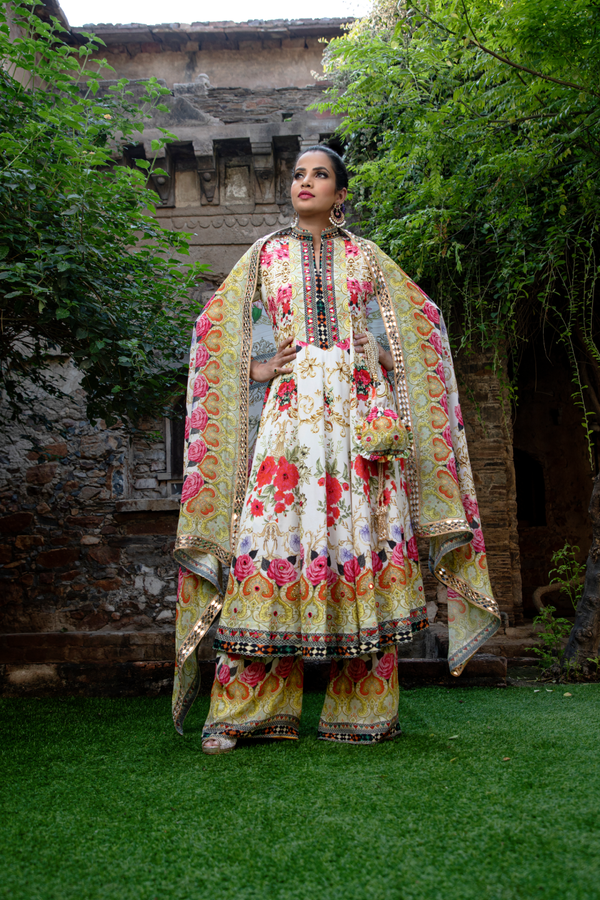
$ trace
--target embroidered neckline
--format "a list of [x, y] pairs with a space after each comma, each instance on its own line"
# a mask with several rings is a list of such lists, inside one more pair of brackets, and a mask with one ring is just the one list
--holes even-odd
[[[291, 229], [291, 233], [298, 237], [313, 240], [313, 236], [311, 232], [305, 229], [302, 229], [297, 226], [293, 226]], [[339, 230], [337, 226], [330, 226], [321, 232], [321, 239], [338, 236]]]

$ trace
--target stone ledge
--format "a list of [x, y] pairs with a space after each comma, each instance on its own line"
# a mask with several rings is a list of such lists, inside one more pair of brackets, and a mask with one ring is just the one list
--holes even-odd
[[[113, 697], [170, 695], [172, 688], [174, 661], [165, 658], [152, 660], [97, 662], [27, 662], [0, 664], [0, 697], [34, 696], [39, 697], [64, 696]], [[436, 684], [448, 687], [483, 686], [506, 686], [506, 660], [481, 654], [473, 658], [458, 679], [450, 675], [446, 660], [404, 659], [399, 661], [399, 680], [404, 687]], [[305, 667], [305, 690], [324, 692], [328, 680], [329, 663], [320, 661], [307, 661]], [[209, 695], [214, 675], [214, 660], [201, 660], [201, 695]]]
[[77, 664], [100, 663], [107, 668], [123, 663], [174, 659], [175, 651], [174, 632], [57, 632], [6, 634], [0, 636], [0, 663], [16, 666], [31, 664], [43, 665], [69, 663]]
[[131, 499], [116, 501], [114, 508], [116, 513], [123, 512], [179, 512], [180, 504], [180, 500], [176, 498], [161, 498], [157, 499]]

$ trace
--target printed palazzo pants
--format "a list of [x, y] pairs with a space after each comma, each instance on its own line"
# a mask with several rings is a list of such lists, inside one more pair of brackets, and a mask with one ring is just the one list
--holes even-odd
[[[203, 738], [224, 735], [237, 738], [298, 738], [302, 703], [303, 677], [303, 656], [294, 656], [253, 658], [219, 652], [209, 714], [203, 730]], [[399, 688], [397, 670], [397, 647], [393, 647], [351, 658], [332, 660], [327, 690], [318, 728], [318, 738], [325, 740], [343, 742], [376, 742], [400, 735], [398, 720]]]

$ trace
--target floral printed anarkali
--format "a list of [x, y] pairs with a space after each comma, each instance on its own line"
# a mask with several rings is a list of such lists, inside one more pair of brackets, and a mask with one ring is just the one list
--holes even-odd
[[[292, 231], [267, 241], [260, 258], [259, 298], [270, 319], [276, 343], [293, 335], [298, 350], [293, 373], [273, 379], [260, 421], [260, 428], [215, 648], [251, 656], [299, 654], [311, 657], [355, 656], [410, 639], [413, 631], [427, 624], [422, 585], [407, 496], [407, 486], [401, 463], [386, 463], [385, 484], [387, 538], [379, 542], [373, 526], [377, 493], [377, 464], [360, 457], [355, 437], [357, 422], [368, 413], [367, 400], [370, 377], [363, 357], [354, 354], [352, 336], [366, 331], [369, 305], [373, 300], [372, 278], [362, 255], [355, 243], [329, 232], [323, 235], [321, 272], [315, 262], [311, 234]], [[389, 407], [395, 402], [389, 387]]]
[[[447, 338], [438, 308], [374, 246], [336, 228], [323, 232], [320, 259], [315, 258], [311, 234], [289, 228], [254, 246], [198, 318], [192, 349], [188, 403], [186, 469], [176, 557], [182, 565], [177, 618], [178, 664], [174, 696], [174, 719], [179, 730], [199, 686], [194, 650], [216, 614], [221, 613], [216, 636], [217, 670], [205, 735], [295, 737], [300, 713], [303, 657], [334, 659], [319, 735], [331, 740], [379, 740], [398, 734], [396, 647], [428, 624], [415, 534], [431, 537], [430, 567], [448, 587], [451, 624], [451, 666], [457, 675], [470, 655], [495, 631], [498, 616], [487, 578], [485, 552]], [[355, 429], [367, 413], [371, 378], [363, 356], [355, 354], [353, 337], [369, 330], [392, 349], [396, 372], [380, 374], [387, 390], [386, 405], [398, 411], [416, 439], [411, 459], [384, 463], [385, 522], [376, 531], [377, 465], [361, 457]], [[247, 382], [251, 351], [257, 358], [290, 336], [298, 349], [292, 373], [274, 378], [265, 397]], [[257, 397], [265, 404], [252, 419]], [[253, 448], [252, 424], [259, 426]]]

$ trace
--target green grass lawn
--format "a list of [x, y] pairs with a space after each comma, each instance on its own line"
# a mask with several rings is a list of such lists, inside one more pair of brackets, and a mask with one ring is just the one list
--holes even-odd
[[314, 734], [322, 700], [317, 694], [305, 697], [302, 741], [244, 745], [228, 756], [209, 757], [201, 753], [201, 728], [209, 700], [201, 698], [189, 717], [184, 738], [173, 732], [168, 698], [27, 700], [0, 700], [0, 898], [14, 900], [224, 900], [465, 900], [529, 898], [592, 900], [600, 897], [600, 782], [598, 777], [600, 685], [534, 686], [507, 688], [423, 688], [401, 694], [400, 713], [404, 734], [398, 741], [374, 746], [346, 746], [316, 741]]

